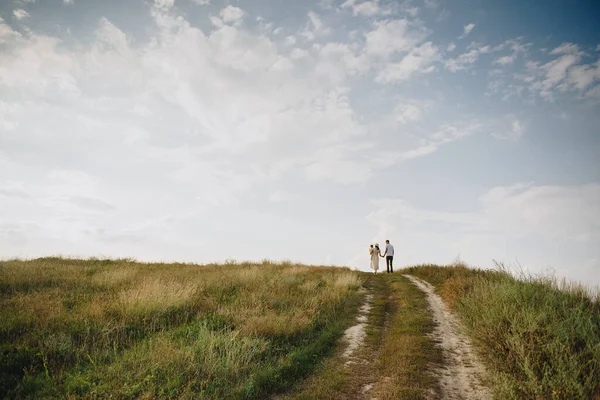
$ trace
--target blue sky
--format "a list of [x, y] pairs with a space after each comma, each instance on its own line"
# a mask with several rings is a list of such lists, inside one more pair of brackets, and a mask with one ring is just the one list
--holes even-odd
[[0, 257], [33, 257], [54, 254], [203, 262], [270, 258], [368, 268], [368, 244], [389, 238], [397, 249], [397, 267], [427, 262], [450, 263], [457, 257], [477, 267], [492, 267], [494, 260], [534, 272], [553, 271], [559, 276], [600, 285], [600, 47], [600, 6], [594, 1], [442, 1], [328, 0], [295, 2], [191, 0], [119, 1], [70, 0], [9, 0], [0, 7]]

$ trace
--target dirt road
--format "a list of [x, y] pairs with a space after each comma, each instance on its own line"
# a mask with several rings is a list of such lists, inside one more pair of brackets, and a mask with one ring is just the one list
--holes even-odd
[[467, 338], [461, 334], [459, 322], [455, 316], [447, 307], [435, 292], [433, 286], [422, 280], [410, 275], [404, 275], [420, 289], [426, 293], [436, 326], [432, 335], [442, 348], [445, 363], [433, 371], [439, 381], [442, 399], [492, 399], [491, 392], [482, 384], [482, 380], [485, 375], [485, 369], [476, 356]]

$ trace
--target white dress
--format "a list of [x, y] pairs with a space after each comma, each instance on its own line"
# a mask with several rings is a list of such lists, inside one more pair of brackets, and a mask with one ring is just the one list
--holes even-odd
[[371, 258], [370, 268], [374, 270], [374, 271], [378, 271], [379, 267], [379, 252], [374, 248], [372, 249], [370, 249], [371, 255], [370, 254]]

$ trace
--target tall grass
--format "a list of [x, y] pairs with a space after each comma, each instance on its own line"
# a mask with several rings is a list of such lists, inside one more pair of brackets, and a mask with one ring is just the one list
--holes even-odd
[[308, 373], [344, 331], [338, 322], [342, 316], [356, 309], [360, 295], [357, 290], [362, 283], [357, 273], [341, 268], [310, 267], [288, 263], [284, 266], [273, 262], [199, 266], [190, 264], [143, 264], [127, 260], [84, 260], [46, 258], [29, 261], [0, 261], [0, 397], [14, 398], [33, 397], [79, 398], [98, 397], [259, 398], [290, 387], [297, 378]]
[[493, 376], [495, 394], [498, 399], [600, 399], [600, 304], [596, 295], [578, 285], [561, 283], [552, 278], [521, 275], [516, 278], [502, 269], [492, 270], [470, 269], [463, 265], [444, 267], [429, 265], [423, 265], [403, 270], [432, 283], [445, 301], [459, 313], [469, 333], [475, 340], [481, 351]]

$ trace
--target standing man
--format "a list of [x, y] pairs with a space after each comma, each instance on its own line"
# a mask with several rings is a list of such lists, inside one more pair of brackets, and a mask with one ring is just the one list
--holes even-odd
[[393, 273], [393, 265], [394, 247], [391, 245], [389, 240], [386, 240], [385, 252], [382, 257], [385, 257], [386, 259], [387, 273]]

